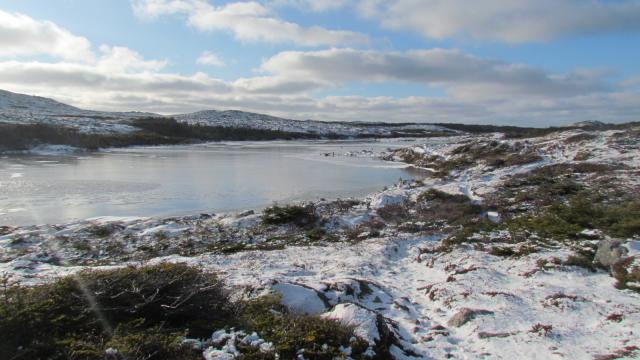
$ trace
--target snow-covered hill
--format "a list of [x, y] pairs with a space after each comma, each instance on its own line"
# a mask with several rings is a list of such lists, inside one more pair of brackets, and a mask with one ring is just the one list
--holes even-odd
[[0, 110], [3, 112], [20, 112], [22, 111], [36, 113], [67, 114], [77, 114], [82, 113], [82, 110], [72, 106], [61, 103], [52, 99], [41, 97], [14, 93], [0, 89]]
[[606, 126], [606, 123], [604, 123], [600, 121], [590, 120], [585, 120], [587, 121], [582, 121], [573, 123], [568, 125], [568, 126], [573, 127], [590, 127], [594, 128]]
[[227, 111], [218, 111], [210, 110], [175, 116], [178, 120], [193, 124], [229, 127], [249, 127], [262, 129], [309, 133], [346, 135], [347, 136], [370, 135], [375, 134], [383, 136], [388, 136], [398, 132], [405, 133], [425, 131], [450, 131], [441, 127], [429, 124], [418, 124], [402, 125], [386, 124], [382, 126], [361, 123], [327, 122], [308, 120], [292, 120], [261, 114], [233, 110]]
[[[433, 132], [453, 132], [442, 127], [428, 124], [372, 124], [327, 122], [308, 120], [293, 120], [261, 114], [233, 110], [221, 111], [210, 110], [186, 114], [182, 114], [171, 116], [181, 122], [213, 126], [253, 128], [257, 129], [320, 134], [320, 135], [359, 136], [426, 135]], [[68, 126], [80, 129], [84, 133], [90, 133], [129, 132], [137, 129], [124, 124], [132, 119], [142, 117], [161, 117], [157, 114], [137, 112], [105, 112], [86, 110], [81, 109], [46, 98], [21, 94], [0, 90], [0, 122], [31, 124], [35, 123]]]
[[85, 110], [56, 101], [52, 99], [9, 92], [4, 90], [0, 90], [0, 123], [27, 124], [44, 124], [70, 127], [79, 129], [82, 133], [124, 133], [137, 130], [137, 129], [122, 123], [136, 117], [154, 115], [156, 114], [129, 112], [105, 112]]

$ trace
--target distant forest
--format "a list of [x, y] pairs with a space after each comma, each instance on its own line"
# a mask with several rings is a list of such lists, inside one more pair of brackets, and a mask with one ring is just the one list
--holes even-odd
[[[339, 134], [323, 134], [260, 129], [244, 127], [226, 127], [184, 123], [170, 117], [148, 117], [130, 120], [124, 123], [140, 129], [129, 133], [83, 133], [76, 128], [46, 124], [22, 124], [0, 123], [0, 151], [25, 150], [44, 144], [65, 145], [92, 150], [110, 147], [121, 147], [141, 145], [184, 144], [212, 141], [252, 141], [314, 139], [345, 139], [349, 137]], [[539, 128], [507, 126], [451, 124], [434, 124], [446, 129], [442, 131], [434, 131], [422, 129], [392, 129], [388, 135], [379, 135], [368, 133], [357, 135], [356, 138], [418, 137], [450, 136], [456, 134], [452, 130], [475, 134], [497, 132], [503, 132], [507, 138], [525, 138], [541, 136], [563, 130], [571, 129], [571, 127], [561, 127]], [[605, 124], [592, 127], [580, 127], [585, 130], [623, 129], [638, 123], [628, 123], [626, 124]], [[399, 124], [361, 124], [357, 125], [368, 127], [395, 126]]]
[[45, 124], [0, 124], [0, 150], [26, 150], [32, 147], [45, 144], [65, 145], [92, 150], [109, 147], [121, 147], [139, 145], [184, 144], [208, 141], [253, 141], [276, 140], [311, 139], [321, 138], [316, 134], [245, 128], [230, 128], [188, 124], [178, 122], [172, 118], [140, 118], [127, 123], [141, 130], [129, 133], [83, 133], [75, 128]]

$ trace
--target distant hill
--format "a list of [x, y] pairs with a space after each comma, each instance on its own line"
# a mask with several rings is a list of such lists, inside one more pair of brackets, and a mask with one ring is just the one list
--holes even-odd
[[174, 116], [179, 121], [194, 124], [227, 127], [247, 127], [259, 129], [317, 134], [322, 135], [334, 135], [354, 137], [364, 136], [368, 137], [377, 136], [385, 137], [390, 136], [419, 136], [437, 132], [452, 132], [452, 130], [431, 124], [373, 124], [353, 122], [329, 122], [310, 120], [293, 120], [268, 115], [234, 110], [222, 111], [209, 110]]
[[[461, 133], [475, 134], [500, 132], [509, 138], [527, 138], [547, 135], [559, 131], [570, 129], [595, 130], [623, 128], [629, 124], [607, 124], [597, 121], [583, 121], [565, 127], [538, 128], [486, 125], [407, 123], [332, 122], [309, 120], [294, 120], [263, 114], [233, 110], [209, 110], [170, 116], [138, 112], [104, 112], [80, 109], [48, 98], [21, 94], [0, 90], [0, 125], [4, 124], [5, 134], [8, 125], [35, 126], [47, 126], [49, 130], [55, 127], [69, 129], [82, 136], [93, 135], [120, 137], [115, 142], [111, 139], [83, 139], [80, 144], [90, 143], [99, 146], [120, 146], [156, 143], [181, 143], [190, 141], [248, 140], [293, 139], [335, 139], [358, 138], [419, 137], [443, 136]], [[77, 134], [59, 134], [58, 138], [74, 138], [66, 143], [77, 144]], [[44, 143], [42, 135], [38, 143]], [[14, 127], [14, 132], [21, 130]]]
[[57, 101], [49, 98], [15, 93], [4, 90], [0, 90], [0, 111], [26, 111], [43, 113], [60, 114], [64, 113], [67, 114], [81, 113], [83, 111], [77, 108]]
[[567, 126], [572, 127], [578, 127], [582, 128], [587, 127], [592, 128], [605, 127], [609, 124], [599, 121], [592, 120], [588, 120], [586, 121], [576, 122], [569, 125]]
[[178, 122], [193, 125], [229, 128], [243, 128], [305, 134], [332, 138], [355, 137], [384, 137], [431, 136], [457, 132], [447, 128], [430, 124], [378, 124], [316, 121], [312, 120], [293, 120], [262, 114], [233, 110], [220, 111], [210, 110], [172, 116], [163, 116], [151, 113], [129, 112], [102, 112], [81, 109], [47, 98], [14, 93], [0, 89], [0, 122], [18, 124], [42, 124], [73, 127], [84, 133], [128, 133], [137, 129], [131, 126], [133, 120], [143, 118], [175, 118]]

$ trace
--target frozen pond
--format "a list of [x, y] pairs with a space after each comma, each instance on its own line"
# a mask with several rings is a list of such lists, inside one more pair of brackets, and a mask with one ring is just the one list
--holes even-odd
[[[99, 216], [158, 216], [202, 212], [220, 212], [241, 209], [254, 209], [264, 207], [276, 202], [357, 196], [361, 196], [395, 183], [400, 178], [406, 179], [424, 176], [420, 171], [381, 161], [360, 151], [364, 150], [377, 152], [390, 148], [408, 146], [409, 142], [398, 140], [377, 141], [313, 141], [222, 143], [182, 146], [121, 149], [91, 154], [55, 156], [5, 156], [0, 158], [0, 225], [24, 225], [65, 222]], [[356, 156], [345, 156], [351, 152], [361, 152]]]

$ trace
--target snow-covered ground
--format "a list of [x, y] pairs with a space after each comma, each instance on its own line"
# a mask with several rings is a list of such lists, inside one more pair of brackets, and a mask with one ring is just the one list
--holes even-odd
[[[405, 232], [401, 226], [388, 226], [375, 235], [368, 232], [356, 235], [357, 241], [277, 243], [282, 246], [265, 249], [260, 247], [275, 237], [286, 238], [296, 234], [288, 227], [264, 228], [260, 223], [260, 214], [246, 212], [233, 214], [191, 216], [166, 219], [114, 218], [91, 219], [70, 224], [18, 228], [0, 227], [0, 271], [25, 284], [47, 281], [88, 267], [107, 268], [128, 263], [184, 262], [217, 272], [234, 291], [255, 295], [271, 292], [281, 293], [284, 304], [295, 310], [338, 320], [356, 327], [356, 333], [373, 346], [384, 337], [392, 340], [390, 351], [396, 359], [477, 359], [580, 359], [632, 357], [640, 341], [640, 293], [614, 288], [615, 280], [604, 269], [595, 272], [562, 263], [572, 252], [567, 248], [546, 249], [516, 257], [495, 256], [469, 245], [438, 252], [448, 234], [433, 228], [419, 232]], [[328, 233], [343, 234], [379, 217], [378, 210], [387, 206], [413, 200], [427, 189], [437, 189], [453, 194], [463, 194], [480, 203], [497, 191], [507, 179], [546, 165], [573, 163], [585, 152], [590, 153], [587, 162], [625, 165], [617, 175], [629, 189], [637, 189], [640, 152], [637, 135], [622, 136], [617, 131], [595, 132], [579, 141], [567, 140], [584, 132], [576, 130], [528, 140], [525, 147], [514, 146], [518, 140], [503, 140], [499, 135], [454, 137], [449, 144], [417, 144], [406, 149], [423, 157], [457, 158], [452, 151], [461, 145], [480, 141], [504, 143], [524, 151], [534, 150], [541, 157], [534, 162], [501, 167], [490, 167], [480, 162], [441, 178], [428, 178], [420, 182], [401, 183], [338, 210], [333, 202], [320, 202], [314, 206]], [[236, 341], [254, 341], [261, 346], [270, 347], [256, 336], [222, 331], [213, 335], [221, 346], [204, 350], [206, 359], [233, 358]], [[215, 251], [217, 244], [247, 244], [246, 249], [233, 253]], [[638, 257], [638, 240], [622, 239], [629, 250], [628, 255]], [[189, 254], [180, 251], [188, 245], [195, 250]], [[490, 218], [499, 222], [500, 213], [492, 213]]]

